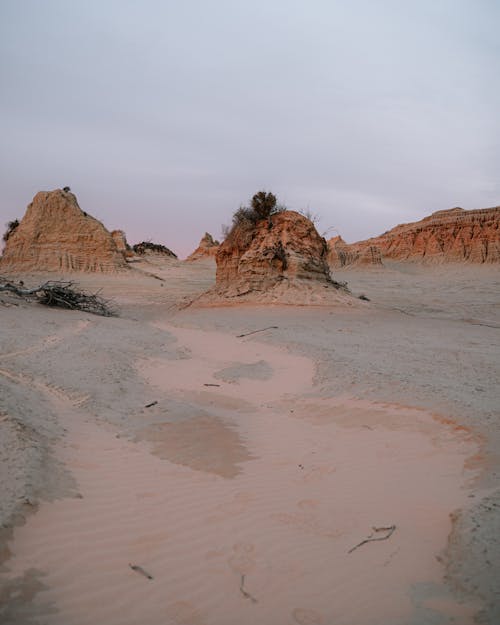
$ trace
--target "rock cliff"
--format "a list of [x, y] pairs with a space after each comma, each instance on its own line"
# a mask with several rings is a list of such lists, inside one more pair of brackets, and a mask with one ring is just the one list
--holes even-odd
[[185, 260], [190, 262], [208, 259], [215, 259], [219, 245], [219, 242], [213, 239], [212, 235], [205, 233], [206, 234], [202, 237], [198, 246]]
[[217, 269], [215, 285], [203, 299], [216, 301], [217, 299], [259, 302], [271, 302], [293, 304], [323, 304], [343, 302], [352, 303], [353, 298], [331, 279], [327, 259], [327, 243], [318, 233], [310, 220], [294, 211], [282, 211], [254, 224], [236, 224], [218, 250], [216, 256]]
[[19, 272], [36, 271], [47, 271], [70, 272], [76, 271], [93, 272], [112, 272], [127, 268], [124, 256], [118, 249], [109, 231], [99, 221], [80, 209], [75, 195], [68, 190], [57, 189], [49, 192], [42, 191], [36, 194], [19, 225], [9, 237], [0, 261], [0, 270]]
[[377, 237], [348, 245], [337, 236], [329, 241], [329, 262], [332, 267], [355, 265], [362, 262], [363, 257], [370, 263], [379, 256], [384, 259], [430, 263], [463, 262], [474, 263], [500, 263], [500, 206], [486, 209], [466, 210], [459, 208], [438, 211], [420, 221], [400, 225]]

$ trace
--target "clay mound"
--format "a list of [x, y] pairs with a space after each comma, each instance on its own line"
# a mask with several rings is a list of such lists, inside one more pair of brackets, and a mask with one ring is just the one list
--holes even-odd
[[198, 246], [185, 260], [191, 262], [209, 259], [215, 259], [220, 243], [214, 239], [207, 231], [203, 237], [202, 237]]
[[30, 271], [87, 272], [113, 272], [128, 268], [123, 255], [119, 252], [111, 234], [99, 221], [80, 209], [75, 195], [68, 190], [57, 189], [49, 192], [44, 191], [37, 193], [18, 226], [8, 239], [0, 263], [1, 271], [26, 272]]
[[428, 263], [463, 262], [476, 263], [500, 263], [500, 206], [486, 209], [466, 210], [459, 208], [438, 211], [418, 222], [399, 225], [380, 236], [354, 244], [360, 250], [370, 246], [378, 247], [383, 258], [401, 261], [422, 261]]
[[146, 241], [133, 245], [132, 249], [134, 253], [140, 256], [167, 257], [168, 258], [177, 259], [177, 255], [164, 245], [156, 244]]
[[355, 301], [345, 288], [332, 281], [327, 261], [327, 243], [318, 233], [310, 220], [294, 211], [282, 211], [254, 224], [245, 223], [237, 224], [219, 248], [216, 255], [217, 270], [215, 286], [197, 301], [202, 304], [214, 304], [243, 302], [289, 304], [297, 305], [346, 303], [351, 304]]

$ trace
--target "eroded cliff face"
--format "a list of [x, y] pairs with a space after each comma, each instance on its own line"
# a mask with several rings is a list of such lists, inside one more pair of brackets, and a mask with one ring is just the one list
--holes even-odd
[[329, 259], [332, 267], [350, 266], [362, 262], [364, 257], [370, 265], [377, 255], [384, 259], [430, 263], [462, 262], [475, 263], [500, 263], [500, 206], [486, 209], [464, 210], [460, 208], [438, 211], [418, 222], [399, 225], [380, 236], [348, 245], [337, 237], [329, 241]]
[[327, 243], [317, 232], [311, 221], [295, 211], [284, 211], [257, 222], [254, 226], [242, 225], [236, 226], [219, 248], [216, 257], [217, 267], [215, 287], [209, 291], [209, 295], [226, 299], [237, 298], [241, 301], [270, 302], [294, 304], [323, 303], [353, 299], [339, 288], [331, 279], [327, 259]]
[[69, 191], [59, 189], [49, 192], [42, 191], [36, 194], [19, 225], [9, 238], [0, 261], [0, 270], [17, 272], [38, 271], [47, 271], [70, 272], [76, 271], [91, 272], [113, 272], [127, 268], [123, 253], [119, 251], [109, 231], [99, 221], [80, 209], [75, 195]]
[[202, 237], [198, 246], [186, 259], [186, 260], [190, 262], [209, 259], [215, 259], [219, 246], [219, 242], [213, 239], [212, 235], [206, 232], [204, 236]]
[[132, 252], [127, 242], [126, 235], [123, 230], [111, 230], [111, 235], [117, 247], [118, 251], [122, 253], [125, 258], [132, 256]]
[[331, 268], [340, 268], [348, 266], [365, 266], [379, 267], [383, 266], [381, 252], [377, 246], [371, 245], [364, 247], [360, 247], [355, 244], [349, 245], [339, 236], [331, 238], [327, 243], [328, 247], [328, 263]]
[[423, 260], [429, 262], [458, 262], [491, 263], [500, 262], [500, 207], [467, 211], [460, 208], [438, 211], [418, 222], [400, 225], [381, 236], [363, 243], [377, 245], [380, 249], [383, 257], [398, 260]]

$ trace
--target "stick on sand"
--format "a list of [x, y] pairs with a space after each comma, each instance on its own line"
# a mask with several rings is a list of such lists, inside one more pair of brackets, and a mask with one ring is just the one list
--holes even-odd
[[254, 603], [258, 603], [258, 600], [245, 590], [244, 587], [245, 575], [241, 575], [240, 590], [240, 591], [244, 596], [245, 598], [249, 599]]
[[134, 571], [142, 575], [147, 578], [147, 579], [152, 580], [154, 579], [152, 575], [151, 575], [140, 566], [129, 563], [129, 567]]
[[365, 543], [377, 541], [386, 540], [393, 534], [396, 529], [395, 525], [387, 527], [374, 527], [372, 528], [374, 532], [387, 532], [386, 536], [377, 537], [373, 538], [373, 533], [367, 538], [362, 541], [350, 549], [348, 552], [349, 554], [359, 547], [365, 544]]
[[278, 329], [278, 326], [270, 326], [268, 327], [256, 330], [246, 333], [238, 335], [237, 334], [237, 338], [240, 338], [251, 335], [256, 333], [265, 331], [271, 329]]

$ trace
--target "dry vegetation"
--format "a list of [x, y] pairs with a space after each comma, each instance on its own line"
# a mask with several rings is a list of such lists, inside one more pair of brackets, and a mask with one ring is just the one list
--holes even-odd
[[9, 292], [27, 301], [35, 301], [46, 306], [64, 308], [74, 310], [79, 310], [98, 315], [107, 317], [116, 315], [116, 311], [110, 301], [101, 297], [98, 293], [90, 293], [77, 289], [77, 284], [71, 281], [48, 281], [35, 287], [29, 288], [25, 288], [24, 282], [15, 283], [5, 278], [0, 278], [0, 292]]

